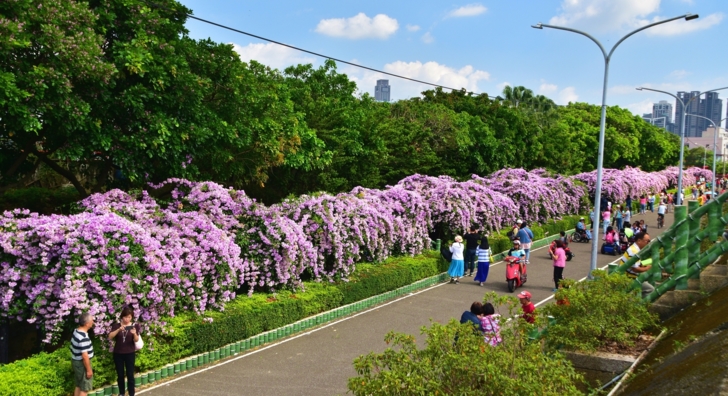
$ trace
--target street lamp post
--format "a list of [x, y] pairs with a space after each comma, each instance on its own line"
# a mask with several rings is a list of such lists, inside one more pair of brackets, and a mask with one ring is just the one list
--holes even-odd
[[[600, 205], [603, 169], [603, 163], [605, 132], [607, 88], [608, 84], [609, 64], [612, 56], [615, 50], [624, 40], [637, 33], [648, 28], [680, 19], [691, 20], [699, 18], [698, 14], [686, 14], [679, 16], [648, 24], [629, 33], [616, 42], [608, 53], [600, 42], [588, 33], [572, 28], [539, 23], [531, 27], [538, 29], [549, 28], [567, 31], [585, 36], [594, 42], [600, 49], [604, 57], [604, 61], [605, 65], [604, 70], [602, 100], [599, 137], [597, 162], [595, 194], [595, 220], [601, 219], [601, 209]], [[598, 238], [601, 221], [593, 222], [592, 242], [589, 278], [591, 278], [591, 272], [597, 268]]]
[[[715, 198], [716, 168], [716, 163], [717, 141], [717, 137], [719, 132], [719, 128], [712, 119], [703, 116], [692, 114], [687, 114], [687, 115], [707, 120], [713, 125], [714, 131], [713, 154], [713, 161], [712, 170], [713, 174], [711, 188], [711, 199]], [[705, 169], [705, 166], [707, 150], [704, 150], [704, 162], [703, 169]], [[724, 118], [718, 122], [718, 126], [719, 125], [727, 118]], [[707, 147], [710, 145], [706, 145], [706, 149]]]
[[685, 103], [678, 96], [666, 91], [643, 87], [637, 87], [636, 89], [640, 91], [645, 90], [667, 94], [673, 97], [681, 103], [683, 112], [682, 117], [682, 122], [680, 136], [680, 147], [679, 162], [678, 179], [676, 203], [680, 206], [682, 204], [683, 180], [683, 163], [684, 155], [685, 135], [685, 131], [687, 112], [687, 105], [693, 100], [700, 97], [703, 93], [712, 92], [725, 89], [728, 89], [728, 87], [719, 88], [701, 92], [694, 96]]

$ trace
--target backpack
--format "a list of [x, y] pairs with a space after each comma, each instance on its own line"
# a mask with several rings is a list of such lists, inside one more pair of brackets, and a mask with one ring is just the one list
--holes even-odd
[[440, 252], [443, 258], [449, 263], [452, 261], [452, 253], [447, 246], [442, 246], [440, 250]]

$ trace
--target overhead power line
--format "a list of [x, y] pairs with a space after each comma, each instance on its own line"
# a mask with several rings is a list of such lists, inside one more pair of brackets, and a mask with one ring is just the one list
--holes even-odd
[[200, 18], [188, 13], [175, 10], [169, 8], [146, 0], [140, 0], [153, 7], [166, 10], [172, 12], [186, 15], [189, 18], [196, 20], [241, 34], [256, 38], [265, 41], [282, 46], [306, 53], [323, 58], [333, 60], [337, 62], [353, 66], [359, 68], [379, 73], [398, 78], [449, 90], [458, 91], [462, 89], [458, 89], [445, 86], [400, 75], [384, 71], [361, 65], [329, 56], [287, 44], [250, 33], [215, 22]]

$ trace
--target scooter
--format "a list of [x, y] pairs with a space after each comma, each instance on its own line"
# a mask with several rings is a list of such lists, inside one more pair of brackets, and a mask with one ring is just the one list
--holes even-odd
[[506, 263], [506, 279], [509, 292], [513, 292], [519, 287], [526, 283], [527, 277], [527, 270], [525, 262], [525, 258], [512, 256], [507, 256], [504, 260]]

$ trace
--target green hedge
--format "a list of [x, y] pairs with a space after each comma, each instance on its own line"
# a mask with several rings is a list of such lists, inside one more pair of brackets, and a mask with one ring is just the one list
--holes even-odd
[[44, 214], [63, 213], [68, 213], [73, 205], [81, 198], [75, 188], [71, 187], [65, 187], [57, 189], [49, 189], [38, 187], [30, 187], [21, 189], [12, 189], [0, 195], [0, 211], [11, 210], [18, 208], [28, 209], [32, 212]]
[[[224, 312], [209, 312], [204, 318], [188, 313], [169, 319], [168, 334], [144, 335], [146, 347], [137, 354], [136, 365], [138, 373], [159, 368], [188, 356], [207, 351], [274, 329], [290, 324], [307, 317], [411, 284], [422, 279], [440, 274], [445, 266], [438, 252], [429, 251], [417, 257], [394, 257], [380, 264], [360, 264], [348, 282], [328, 283], [306, 282], [304, 292], [283, 291], [273, 294], [255, 294], [250, 297], [242, 296], [227, 304]], [[67, 345], [52, 353], [42, 353], [0, 367], [0, 396], [47, 395], [64, 395], [73, 393], [73, 388], [70, 364], [70, 354]], [[94, 382], [97, 387], [116, 381], [112, 358], [108, 350], [104, 350], [99, 339], [95, 336]]]

